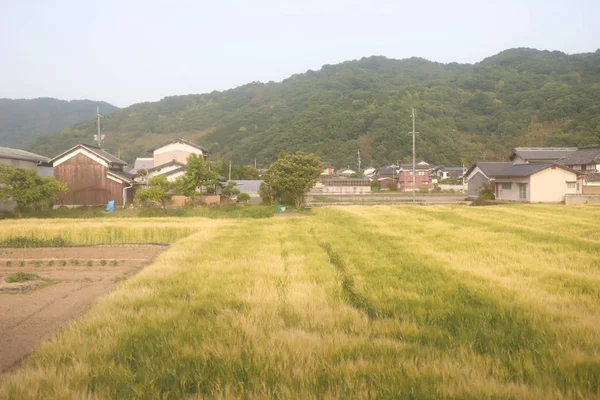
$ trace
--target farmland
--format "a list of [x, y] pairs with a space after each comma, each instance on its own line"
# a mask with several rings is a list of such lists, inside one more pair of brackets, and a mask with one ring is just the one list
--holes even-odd
[[113, 220], [44, 220], [0, 221], [0, 242], [17, 235], [49, 240], [61, 237], [75, 244], [172, 243], [155, 261], [95, 304], [86, 314], [63, 327], [52, 339], [41, 344], [21, 368], [0, 378], [0, 398], [371, 398], [508, 398], [531, 399], [596, 398], [600, 396], [600, 212], [597, 206], [507, 205], [491, 207], [442, 206], [357, 206], [321, 208], [299, 218], [239, 219], [169, 218]]

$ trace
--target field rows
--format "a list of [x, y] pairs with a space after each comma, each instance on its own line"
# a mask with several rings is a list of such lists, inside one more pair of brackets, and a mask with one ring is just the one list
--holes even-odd
[[510, 205], [491, 207], [350, 206], [317, 209], [308, 217], [253, 220], [162, 219], [105, 222], [57, 220], [48, 225], [38, 222], [0, 222], [0, 241], [18, 232], [49, 238], [64, 235], [79, 244], [153, 241], [174, 243], [149, 266], [39, 348], [20, 370], [0, 380], [0, 398], [274, 398], [430, 398], [484, 398], [555, 399], [600, 397], [600, 230], [594, 226], [600, 217], [600, 207]]

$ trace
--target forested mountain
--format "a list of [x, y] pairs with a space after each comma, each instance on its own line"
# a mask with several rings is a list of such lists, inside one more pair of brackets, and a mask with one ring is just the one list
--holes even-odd
[[0, 99], [0, 146], [8, 147], [21, 148], [38, 137], [58, 132], [72, 125], [95, 117], [96, 111], [96, 106], [100, 106], [101, 112], [107, 114], [119, 108], [104, 102], [95, 102], [88, 100], [81, 100], [67, 101], [50, 98], [38, 98], [29, 100], [23, 99]]
[[[114, 113], [102, 121], [106, 134], [106, 149], [121, 154], [126, 161], [147, 155], [146, 150], [165, 139], [180, 136], [208, 147], [218, 156], [249, 163], [256, 159], [261, 166], [275, 160], [281, 150], [315, 152], [338, 167], [355, 164], [357, 149], [361, 150], [364, 165], [408, 161], [411, 156], [411, 107], [417, 108], [417, 155], [429, 162], [456, 166], [482, 158], [505, 158], [512, 147], [529, 145], [576, 146], [600, 143], [600, 52], [573, 55], [529, 49], [510, 49], [475, 64], [441, 64], [417, 58], [398, 60], [376, 57], [323, 66], [321, 70], [294, 75], [280, 83], [252, 83], [231, 90], [207, 94], [168, 97], [158, 102], [137, 104]], [[86, 121], [56, 134], [37, 139], [28, 149], [53, 156], [78, 141], [91, 141], [95, 128], [94, 121]]]

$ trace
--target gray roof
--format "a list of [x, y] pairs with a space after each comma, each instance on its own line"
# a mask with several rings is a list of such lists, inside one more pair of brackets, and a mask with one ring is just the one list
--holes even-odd
[[154, 164], [153, 158], [136, 158], [133, 169], [129, 172], [133, 174], [136, 174], [138, 170], [144, 169], [148, 170], [154, 166], [153, 164]]
[[480, 161], [473, 165], [465, 174], [467, 177], [475, 167], [479, 167], [479, 168], [488, 178], [492, 178], [498, 175], [498, 173], [513, 163], [509, 162], [490, 162]]
[[328, 186], [336, 186], [342, 184], [345, 186], [370, 186], [370, 180], [367, 178], [329, 178], [322, 181], [323, 185]]
[[39, 161], [46, 162], [50, 160], [48, 157], [43, 156], [23, 150], [4, 147], [0, 147], [0, 158], [5, 158], [21, 160], [37, 162]]
[[134, 175], [128, 172], [117, 170], [115, 170], [109, 169], [109, 172], [115, 175], [120, 177], [126, 181], [130, 183], [134, 182], [133, 181]]
[[540, 171], [554, 166], [563, 169], [573, 172], [577, 174], [582, 174], [578, 172], [566, 167], [559, 164], [553, 163], [528, 163], [524, 164], [514, 164], [507, 167], [500, 171], [495, 177], [524, 177], [529, 176]]
[[509, 158], [512, 160], [516, 155], [525, 160], [557, 160], [562, 158], [577, 150], [578, 149], [573, 147], [567, 148], [541, 147], [516, 147]]
[[166, 145], [179, 142], [179, 143], [183, 143], [199, 149], [203, 151], [203, 153], [211, 154], [210, 150], [202, 146], [196, 144], [185, 139], [178, 137], [177, 138], [166, 141], [155, 147], [147, 151], [151, 152]]
[[586, 181], [591, 182], [600, 182], [600, 173], [591, 173], [586, 175]]
[[80, 143], [55, 157], [50, 160], [50, 162], [53, 162], [64, 155], [74, 151], [80, 148], [83, 148], [87, 150], [110, 163], [122, 165], [127, 165], [126, 162], [116, 157], [97, 146], [85, 144]]
[[159, 170], [168, 166], [170, 166], [177, 165], [181, 167], [185, 167], [187, 165], [176, 160], [172, 160], [168, 162], [148, 169], [148, 171], [152, 171]]
[[236, 184], [234, 188], [240, 190], [240, 192], [242, 192], [250, 194], [257, 194], [261, 184], [263, 183], [263, 180], [231, 180], [236, 182]]
[[600, 147], [597, 146], [595, 147], [580, 148], [575, 151], [569, 153], [563, 159], [558, 162], [563, 165], [577, 165], [594, 164], [600, 162]]

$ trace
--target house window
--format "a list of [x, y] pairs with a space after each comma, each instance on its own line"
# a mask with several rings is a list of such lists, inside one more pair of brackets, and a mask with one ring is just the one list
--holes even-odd
[[428, 186], [429, 182], [427, 181], [422, 181], [421, 184], [423, 186]]
[[573, 169], [576, 170], [582, 170], [582, 166], [580, 165], [573, 165]]
[[526, 200], [527, 198], [527, 184], [519, 184], [519, 199], [522, 200]]
[[587, 166], [587, 170], [590, 171], [595, 171], [597, 167], [596, 164], [590, 164]]
[[567, 182], [567, 188], [570, 189], [576, 189], [577, 187], [576, 182]]
[[419, 171], [418, 174], [420, 176], [424, 176], [425, 174], [425, 172], [423, 171]]
[[511, 183], [502, 183], [501, 189], [504, 190], [511, 190]]

